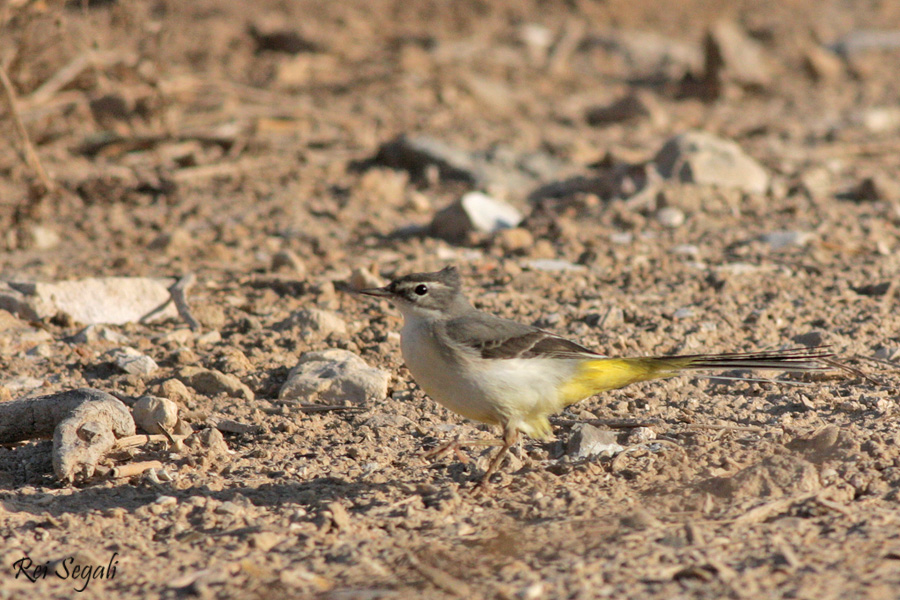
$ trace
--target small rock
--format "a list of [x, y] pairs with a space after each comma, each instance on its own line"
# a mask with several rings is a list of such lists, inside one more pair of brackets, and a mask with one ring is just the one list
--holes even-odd
[[149, 375], [158, 369], [158, 364], [150, 357], [143, 354], [137, 350], [129, 347], [123, 347], [109, 351], [104, 355], [109, 361], [114, 363], [121, 370], [126, 373], [145, 376]]
[[683, 319], [692, 318], [695, 314], [694, 309], [688, 307], [684, 307], [676, 310], [673, 314], [673, 319]]
[[154, 434], [163, 433], [163, 430], [171, 432], [178, 420], [178, 406], [169, 399], [151, 396], [141, 396], [132, 407], [132, 413], [135, 425], [147, 433]]
[[163, 382], [154, 388], [154, 393], [176, 403], [186, 404], [192, 400], [192, 395], [183, 382], [179, 379], [171, 378]]
[[511, 205], [493, 198], [481, 192], [469, 192], [452, 204], [435, 215], [430, 225], [430, 231], [431, 235], [456, 243], [464, 242], [470, 232], [491, 233], [506, 228], [516, 227], [522, 221], [522, 215], [516, 208]]
[[792, 337], [793, 341], [804, 346], [814, 347], [823, 345], [825, 341], [826, 337], [824, 332], [817, 330], [815, 330]]
[[402, 135], [382, 145], [370, 163], [406, 170], [417, 180], [424, 180], [429, 167], [436, 168], [441, 179], [462, 181], [470, 185], [475, 185], [480, 181], [474, 159], [468, 153], [451, 147], [435, 139], [422, 136], [412, 137]]
[[632, 30], [623, 30], [616, 28], [609, 33], [589, 38], [589, 43], [600, 45], [623, 60], [630, 75], [636, 79], [666, 80], [671, 81], [678, 80], [690, 73], [695, 73], [701, 70], [703, 62], [703, 56], [696, 44], [684, 42], [648, 31]]
[[627, 440], [628, 445], [635, 445], [644, 444], [658, 438], [656, 433], [651, 427], [635, 427], [629, 432]]
[[67, 340], [73, 343], [82, 344], [88, 344], [103, 341], [118, 343], [119, 344], [127, 342], [128, 338], [124, 335], [108, 327], [101, 325], [89, 325]]
[[306, 274], [306, 268], [305, 264], [299, 256], [293, 251], [289, 249], [284, 249], [277, 252], [272, 256], [271, 263], [271, 270], [274, 271], [284, 270], [289, 271], [298, 276], [302, 276]]
[[252, 401], [255, 397], [251, 389], [236, 377], [216, 370], [190, 366], [182, 368], [177, 375], [184, 383], [194, 388], [197, 392], [209, 396], [215, 396], [222, 393], [232, 397], [241, 398]]
[[532, 269], [540, 271], [552, 272], [573, 271], [583, 271], [587, 269], [584, 265], [576, 264], [564, 260], [556, 259], [535, 259], [527, 262], [527, 266]]
[[567, 453], [578, 458], [587, 458], [600, 455], [613, 456], [625, 450], [618, 442], [615, 432], [607, 430], [603, 430], [588, 424], [579, 424], [574, 427], [567, 446]]
[[352, 289], [357, 290], [376, 288], [385, 285], [384, 279], [364, 268], [354, 268], [351, 274], [349, 283]]
[[359, 194], [364, 197], [374, 205], [400, 206], [404, 201], [409, 180], [408, 172], [385, 168], [372, 168], [362, 174], [358, 182]]
[[759, 163], [750, 157], [733, 141], [723, 139], [702, 131], [689, 131], [674, 137], [667, 141], [654, 158], [658, 171], [663, 177], [676, 179], [683, 182], [739, 189], [748, 192], [762, 194], [767, 190], [769, 183], [769, 175]]
[[684, 212], [677, 208], [673, 207], [663, 207], [656, 212], [656, 219], [662, 226], [673, 229], [679, 227], [684, 224], [686, 218]]
[[247, 26], [247, 31], [253, 39], [256, 45], [257, 54], [264, 51], [295, 55], [295, 54], [315, 52], [319, 50], [318, 44], [304, 37], [296, 31], [283, 28], [282, 23], [268, 22], [264, 19], [256, 23], [252, 23]]
[[326, 402], [338, 403], [347, 402], [356, 404], [386, 398], [390, 373], [369, 367], [358, 355], [348, 351], [339, 349], [303, 353], [279, 392], [279, 399], [313, 401], [317, 399]]
[[534, 245], [534, 238], [530, 231], [523, 228], [517, 227], [515, 228], [503, 229], [496, 234], [496, 240], [502, 250], [507, 253], [518, 253], [525, 252]]
[[[9, 282], [4, 286], [0, 286], [0, 306], [26, 320], [39, 320], [63, 313], [67, 314], [76, 322], [84, 324], [121, 324], [138, 321], [153, 313], [153, 320], [178, 317], [174, 304], [170, 302], [169, 286], [175, 283], [174, 279], [109, 277], [44, 283]], [[156, 310], [168, 303], [164, 309]]]
[[47, 250], [55, 248], [61, 243], [61, 236], [53, 229], [39, 225], [34, 225], [26, 230], [23, 247], [33, 248], [39, 250]]
[[193, 433], [184, 439], [184, 444], [196, 450], [205, 449], [211, 454], [217, 456], [226, 456], [230, 453], [223, 435], [219, 430], [212, 428], [207, 428]]
[[772, 72], [761, 45], [751, 38], [735, 23], [728, 21], [720, 21], [711, 27], [707, 32], [705, 43], [706, 56], [705, 75], [706, 80], [722, 83], [730, 82], [745, 88], [758, 89], [768, 87], [772, 79]]
[[874, 356], [876, 359], [892, 361], [900, 359], [900, 347], [886, 347], [882, 346], [875, 351]]
[[350, 529], [351, 521], [350, 516], [344, 506], [337, 502], [331, 502], [327, 507], [332, 522], [335, 528], [342, 531], [346, 531]]
[[869, 131], [873, 133], [887, 133], [895, 131], [900, 128], [900, 108], [889, 106], [887, 107], [874, 107], [863, 110], [858, 116], [858, 121]]
[[265, 431], [263, 426], [243, 423], [230, 419], [226, 419], [218, 417], [211, 417], [207, 419], [206, 424], [222, 432], [241, 434], [256, 434]]
[[274, 329], [278, 331], [297, 328], [301, 330], [302, 335], [306, 336], [315, 333], [322, 337], [326, 337], [333, 334], [342, 335], [346, 334], [348, 330], [346, 322], [339, 316], [331, 312], [315, 308], [310, 308], [297, 311], [284, 321], [275, 324]]
[[871, 201], [896, 201], [900, 200], [900, 181], [892, 179], [880, 173], [862, 179], [857, 188], [851, 191], [848, 195], [853, 199], [860, 202]]
[[796, 246], [798, 247], [806, 245], [815, 237], [813, 233], [798, 231], [787, 231], [784, 230], [767, 233], [762, 236], [762, 240], [770, 246], [774, 250], [779, 250], [788, 247]]
[[250, 538], [250, 542], [253, 547], [263, 552], [267, 552], [284, 540], [284, 537], [274, 532], [269, 532], [267, 531], [254, 534]]
[[199, 346], [216, 344], [220, 342], [222, 339], [221, 333], [216, 330], [212, 330], [201, 334], [196, 338], [196, 342]]
[[196, 236], [182, 228], [177, 228], [169, 232], [162, 233], [149, 243], [148, 249], [153, 250], [162, 250], [165, 256], [172, 257], [182, 255], [195, 245], [196, 241]]
[[817, 45], [812, 45], [804, 50], [802, 58], [804, 68], [813, 80], [820, 83], [826, 83], [833, 82], [839, 79], [844, 71], [844, 63], [835, 53], [827, 49]]
[[601, 126], [616, 123], [647, 118], [654, 126], [663, 126], [667, 121], [667, 116], [653, 94], [644, 90], [637, 90], [632, 92], [608, 105], [589, 109], [586, 114], [587, 123], [594, 126]]

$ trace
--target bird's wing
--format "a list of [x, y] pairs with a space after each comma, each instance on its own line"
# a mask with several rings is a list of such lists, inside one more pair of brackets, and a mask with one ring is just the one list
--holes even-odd
[[446, 321], [443, 326], [443, 332], [452, 341], [480, 354], [484, 359], [535, 358], [539, 357], [558, 358], [573, 358], [598, 357], [603, 356], [576, 343], [544, 330], [480, 312], [474, 312]]

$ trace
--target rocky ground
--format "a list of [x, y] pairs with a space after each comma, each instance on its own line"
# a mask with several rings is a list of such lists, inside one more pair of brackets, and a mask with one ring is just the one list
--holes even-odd
[[[173, 400], [184, 423], [176, 443], [157, 439], [110, 452], [89, 480], [66, 485], [55, 476], [50, 439], [0, 445], [0, 598], [123, 597], [503, 598], [896, 598], [900, 587], [900, 426], [896, 423], [900, 356], [900, 143], [900, 5], [889, 0], [706, 3], [626, 2], [259, 2], [11, 1], [0, 7], [0, 60], [6, 80], [0, 108], [0, 245], [0, 399], [4, 404], [87, 386], [108, 392], [130, 405], [147, 394]], [[355, 286], [457, 264], [476, 306], [563, 334], [611, 355], [737, 351], [828, 344], [853, 371], [785, 379], [785, 384], [690, 377], [638, 385], [584, 401], [554, 419], [556, 442], [519, 444], [486, 498], [468, 494], [493, 450], [478, 446], [431, 461], [421, 455], [451, 437], [490, 438], [494, 432], [449, 413], [422, 394], [401, 362], [398, 315], [387, 303], [347, 293]], [[186, 295], [196, 329], [174, 311], [141, 321], [150, 291], [108, 299], [127, 283], [88, 289], [85, 278], [156, 278], [161, 290], [192, 274]], [[118, 324], [91, 324], [106, 301], [135, 309]], [[78, 280], [71, 304], [57, 288], [27, 285]], [[341, 360], [351, 383], [320, 381]], [[115, 470], [151, 460], [153, 468], [128, 477]], [[591, 437], [606, 435], [605, 453], [592, 453]]]

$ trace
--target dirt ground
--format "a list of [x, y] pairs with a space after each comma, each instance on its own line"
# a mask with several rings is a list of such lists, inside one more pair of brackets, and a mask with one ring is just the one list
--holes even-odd
[[[136, 450], [134, 460], [160, 459], [171, 480], [143, 476], [63, 486], [53, 478], [48, 440], [0, 447], [0, 598], [278, 597], [373, 598], [899, 598], [900, 590], [900, 427], [897, 420], [900, 352], [900, 85], [897, 43], [864, 32], [900, 30], [900, 5], [893, 0], [753, 2], [558, 2], [518, 1], [220, 2], [7, 0], [0, 8], [0, 61], [16, 93], [17, 112], [46, 176], [28, 158], [6, 94], [0, 104], [0, 279], [48, 281], [101, 276], [198, 276], [189, 300], [204, 329], [192, 335], [179, 320], [108, 327], [126, 341], [72, 342], [81, 325], [62, 316], [15, 326], [0, 345], [0, 400], [89, 386], [131, 398], [158, 391], [188, 365], [219, 369], [249, 385], [254, 400], [189, 391], [178, 403], [194, 429], [222, 417], [250, 426], [246, 433], [224, 433], [229, 453], [182, 453], [154, 444]], [[493, 449], [476, 447], [430, 462], [421, 453], [450, 437], [489, 438], [490, 429], [462, 420], [428, 399], [413, 383], [398, 350], [400, 318], [386, 303], [342, 292], [357, 268], [385, 277], [457, 264], [478, 307], [556, 331], [610, 355], [738, 351], [823, 343], [869, 378], [840, 374], [795, 379], [800, 385], [685, 378], [636, 385], [582, 402], [553, 420], [557, 442], [519, 444], [487, 498], [468, 494]], [[382, 145], [402, 134], [424, 136], [504, 166], [486, 188], [528, 215], [518, 234], [474, 234], [455, 244], [427, 235], [433, 214], [479, 184], [443, 177], [437, 169], [397, 170], [373, 160]], [[698, 128], [736, 142], [772, 175], [765, 194], [667, 180], [643, 201], [619, 189], [571, 189], [537, 198], [532, 191], [554, 183], [640, 170], [672, 135]], [[388, 397], [348, 411], [309, 412], [278, 401], [278, 390], [303, 351], [344, 348], [391, 374]], [[735, 24], [764, 51], [760, 78], [727, 72], [718, 83], [704, 78], [704, 38], [721, 20]], [[577, 460], [565, 450], [575, 425], [590, 419], [647, 424], [658, 440], [642, 444], [627, 426], [617, 429], [625, 454]], [[149, 376], [121, 374], [102, 355], [124, 344], [155, 358], [160, 368]], [[291, 326], [289, 316], [305, 307], [331, 311], [349, 326], [324, 336]], [[634, 92], [650, 99], [648, 111], [600, 123], [589, 114]], [[115, 567], [115, 575], [88, 581], [53, 575], [73, 564]], [[14, 566], [26, 556], [50, 575], [31, 582]], [[534, 259], [567, 260], [566, 271], [539, 269]], [[789, 231], [786, 245], [765, 236]]]

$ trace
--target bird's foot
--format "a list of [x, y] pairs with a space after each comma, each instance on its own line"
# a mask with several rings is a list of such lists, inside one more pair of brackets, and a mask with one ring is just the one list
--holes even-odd
[[464, 464], [469, 464], [469, 459], [462, 451], [461, 447], [463, 442], [459, 440], [452, 440], [421, 454], [422, 458], [426, 460], [436, 461], [445, 455], [453, 453], [460, 462]]

